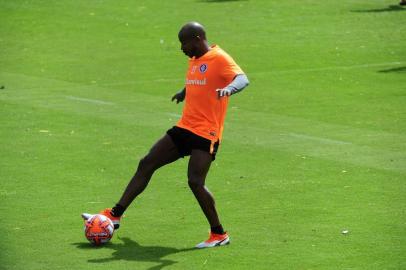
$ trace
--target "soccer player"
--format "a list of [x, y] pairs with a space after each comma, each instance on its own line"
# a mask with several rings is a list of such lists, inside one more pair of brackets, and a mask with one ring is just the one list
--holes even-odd
[[[105, 209], [101, 213], [110, 218], [117, 229], [119, 225], [121, 216], [135, 198], [145, 189], [153, 174], [157, 169], [178, 159], [185, 156], [190, 156], [188, 167], [188, 184], [206, 217], [211, 228], [209, 239], [200, 243], [196, 247], [201, 248], [218, 246], [228, 244], [230, 240], [228, 234], [224, 231], [217, 213], [213, 196], [205, 186], [205, 179], [211, 164], [215, 157], [222, 137], [223, 127], [229, 96], [239, 92], [245, 88], [249, 83], [248, 79], [242, 70], [228, 54], [216, 45], [209, 46], [203, 26], [196, 22], [191, 22], [184, 25], [180, 30], [178, 36], [181, 45], [181, 49], [189, 58], [189, 65], [184, 88], [172, 97], [172, 101], [180, 102], [185, 101], [182, 116], [175, 126], [168, 130], [166, 134], [153, 145], [148, 154], [140, 160], [138, 167], [119, 201], [114, 207]], [[86, 220], [90, 214], [81, 214]]]

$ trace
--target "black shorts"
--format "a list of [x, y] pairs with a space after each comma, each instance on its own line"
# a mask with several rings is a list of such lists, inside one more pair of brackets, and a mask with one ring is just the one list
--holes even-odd
[[197, 135], [190, 131], [176, 126], [175, 126], [167, 131], [168, 136], [169, 135], [176, 146], [179, 152], [182, 157], [190, 155], [193, 149], [198, 149], [210, 153], [212, 156], [212, 160], [214, 160], [219, 146], [219, 141], [213, 143], [207, 139]]

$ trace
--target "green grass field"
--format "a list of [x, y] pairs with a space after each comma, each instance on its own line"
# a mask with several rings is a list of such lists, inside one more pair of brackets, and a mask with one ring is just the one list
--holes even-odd
[[[406, 8], [398, 6], [398, 0], [216, 1], [212, 0], [138, 1], [14, 1], [0, 0], [0, 87], [0, 158], [0, 208], [1, 214], [0, 269], [20, 270], [67, 269], [188, 269], [406, 269]], [[92, 247], [84, 237], [81, 211], [96, 212], [117, 202], [140, 159], [166, 130], [176, 123], [183, 106], [170, 102], [171, 96], [183, 86], [187, 60], [180, 50], [177, 34], [181, 24], [196, 19], [207, 28], [209, 42], [218, 44], [232, 55], [248, 75], [251, 85], [241, 93], [232, 97], [227, 117], [223, 144], [208, 176], [207, 185], [215, 195], [222, 222], [231, 235], [232, 245], [208, 250], [194, 250], [193, 246], [207, 237], [208, 225], [187, 185], [186, 170], [188, 158], [158, 170], [147, 189], [130, 207], [120, 229], [109, 244], [100, 248]]]

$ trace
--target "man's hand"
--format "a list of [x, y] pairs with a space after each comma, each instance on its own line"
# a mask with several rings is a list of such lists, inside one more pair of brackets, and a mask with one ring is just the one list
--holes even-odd
[[227, 96], [229, 96], [233, 94], [234, 93], [232, 89], [227, 87], [226, 88], [218, 89], [216, 89], [217, 94], [219, 99], [222, 97]]
[[244, 74], [237, 74], [231, 83], [225, 87], [221, 89], [216, 89], [217, 94], [219, 99], [225, 96], [229, 96], [239, 92], [243, 90], [249, 83], [247, 76]]
[[175, 94], [172, 98], [171, 100], [174, 101], [176, 98], [176, 102], [178, 105], [178, 103], [183, 101], [185, 98], [186, 93], [186, 89], [185, 88]]

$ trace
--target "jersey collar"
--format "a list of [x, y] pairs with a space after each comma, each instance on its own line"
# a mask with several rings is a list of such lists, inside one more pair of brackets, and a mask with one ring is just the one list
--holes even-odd
[[198, 58], [193, 57], [189, 59], [192, 61], [196, 61], [207, 60], [215, 56], [219, 48], [219, 46], [215, 44], [214, 44], [210, 46], [210, 50], [200, 57]]

